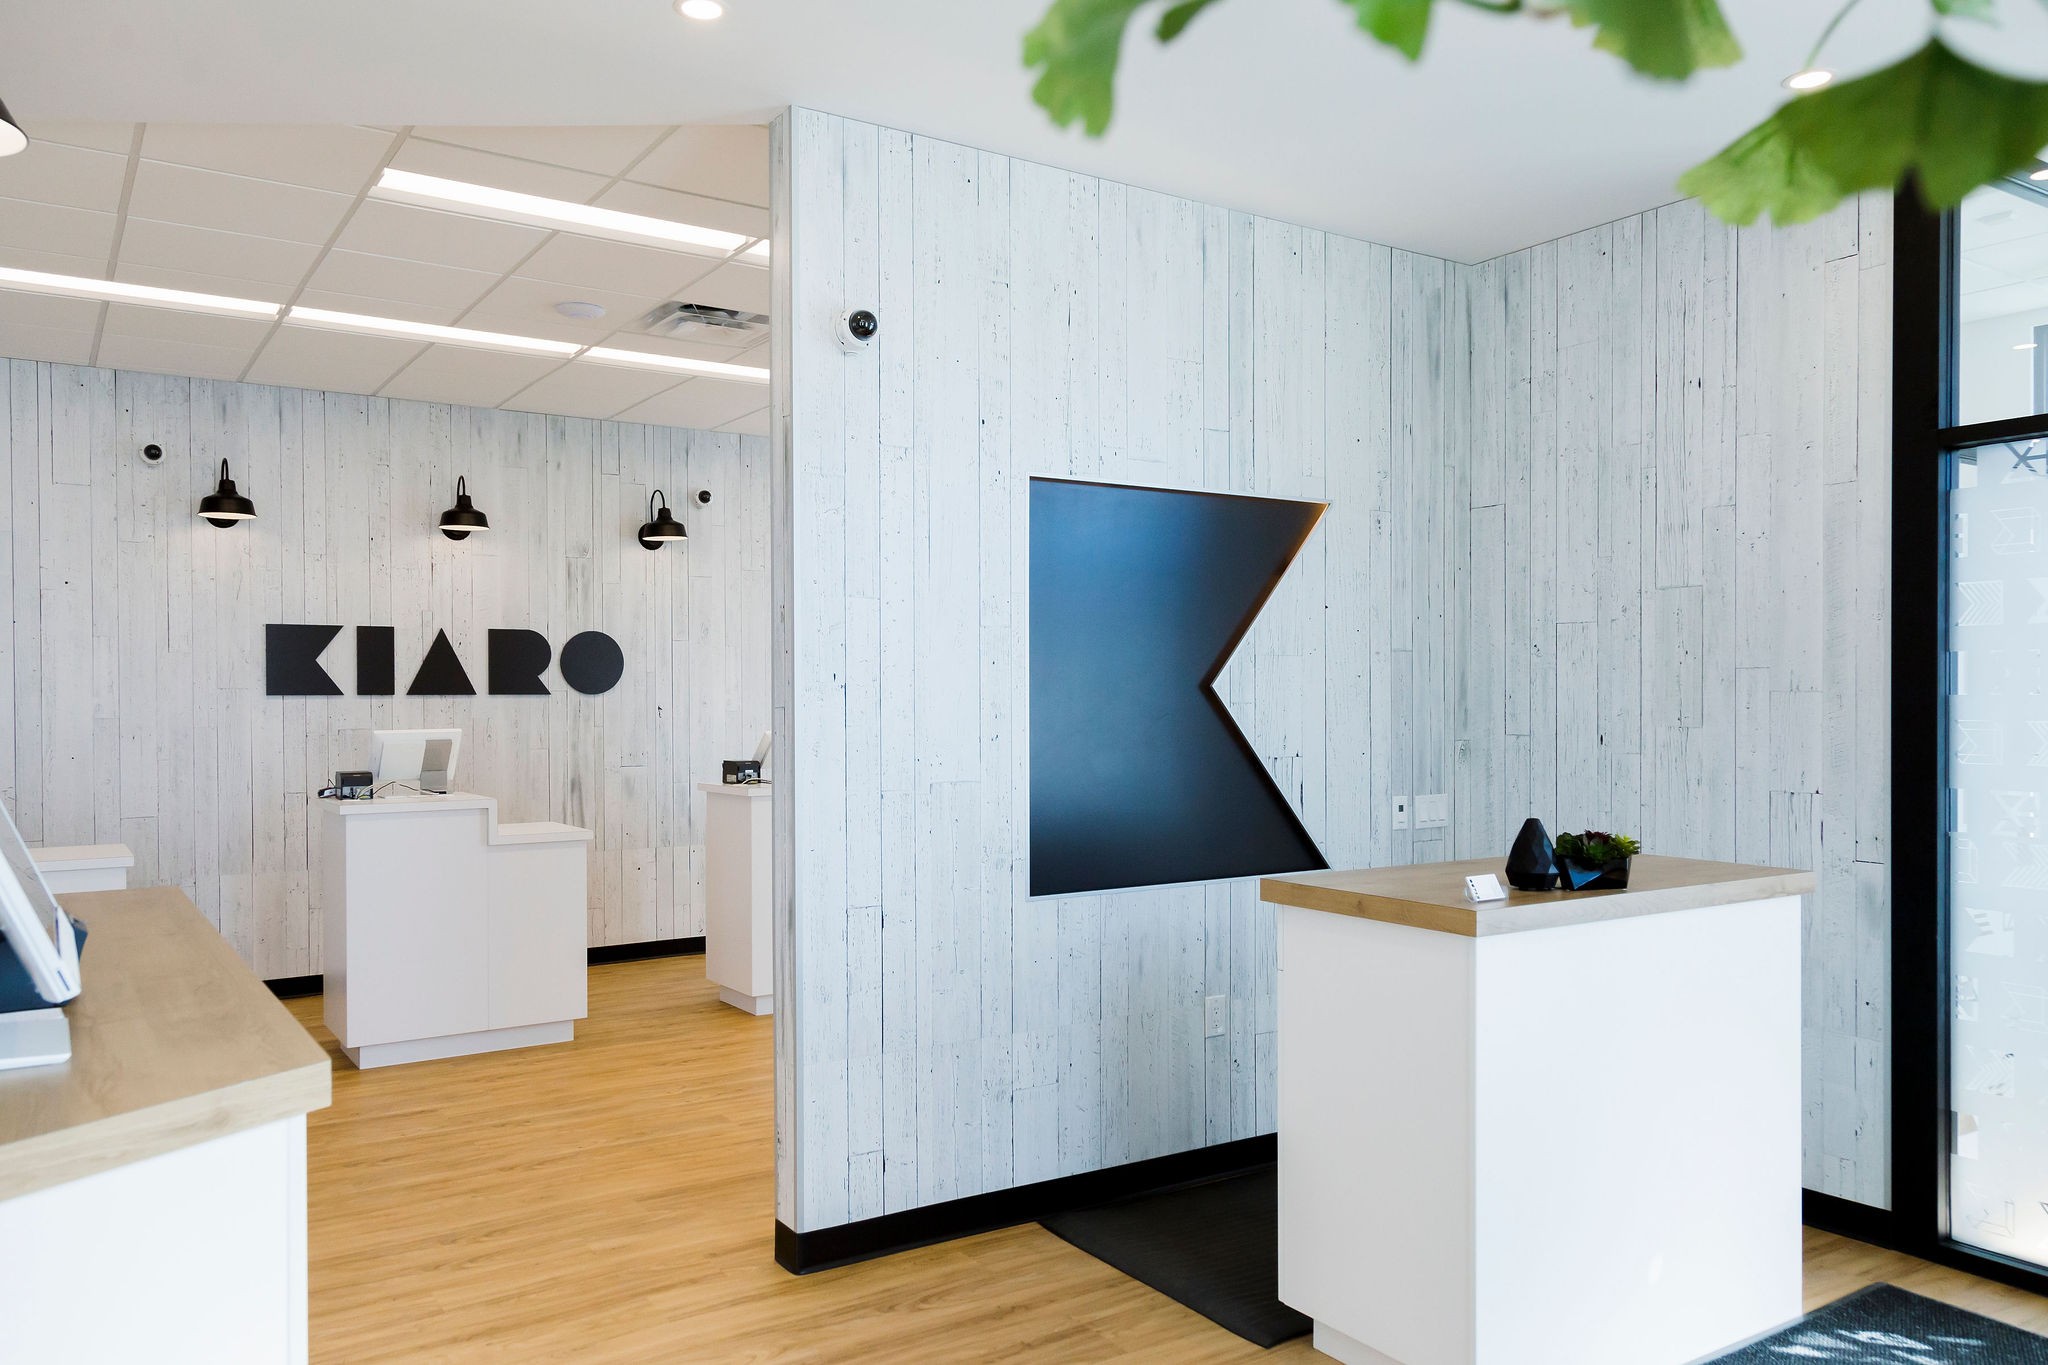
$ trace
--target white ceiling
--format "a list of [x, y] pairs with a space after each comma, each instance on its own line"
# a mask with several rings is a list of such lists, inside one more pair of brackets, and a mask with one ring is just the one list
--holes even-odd
[[[366, 198], [385, 165], [763, 237], [767, 236], [767, 131], [757, 126], [509, 128], [64, 123], [20, 114], [33, 139], [27, 151], [0, 161], [0, 265], [587, 344], [617, 343], [629, 348], [766, 367], [766, 333], [727, 347], [641, 334], [639, 324], [662, 301], [681, 300], [766, 314], [769, 271], [763, 266], [561, 233]], [[766, 434], [765, 385], [295, 327], [254, 320], [0, 290], [0, 355], [436, 401]], [[554, 311], [564, 301], [598, 302], [608, 311], [600, 321], [574, 321]]]
[[[85, 119], [336, 124], [661, 124], [764, 120], [788, 104], [806, 105], [1460, 260], [1478, 260], [1672, 200], [1675, 176], [1766, 114], [1783, 95], [1776, 82], [1800, 64], [1839, 0], [1722, 0], [1750, 58], [1680, 89], [1636, 80], [1563, 20], [1492, 16], [1444, 2], [1425, 62], [1417, 69], [1351, 31], [1348, 10], [1333, 0], [1234, 0], [1203, 15], [1177, 47], [1163, 55], [1147, 37], [1130, 44], [1119, 124], [1101, 144], [1052, 129], [1031, 103], [1018, 49], [1047, 0], [727, 0], [730, 13], [714, 25], [679, 20], [666, 0], [355, 0], [343, 5], [220, 0], [138, 5], [129, 0], [0, 0], [0, 93], [26, 122]], [[1830, 64], [1857, 70], [1903, 53], [1926, 34], [1927, 0], [1863, 0], [1829, 49]], [[2003, 64], [2032, 57], [2048, 65], [2048, 7], [2004, 0], [2004, 30], [1952, 22], [1954, 40]]]

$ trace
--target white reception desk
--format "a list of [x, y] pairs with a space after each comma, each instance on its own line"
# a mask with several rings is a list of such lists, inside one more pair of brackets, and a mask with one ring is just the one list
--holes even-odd
[[178, 889], [153, 888], [64, 895], [64, 906], [88, 926], [81, 996], [66, 1007], [74, 1050], [69, 1064], [0, 1072], [0, 1360], [75, 1365], [302, 1365], [308, 1358], [306, 1191], [306, 1114], [330, 1103], [329, 1058]]
[[352, 1061], [364, 1068], [573, 1040], [574, 1021], [587, 1015], [588, 830], [551, 822], [500, 825], [492, 797], [457, 794], [323, 802], [324, 1019]]
[[756, 1016], [773, 1013], [773, 985], [771, 784], [699, 783], [699, 790], [706, 794], [706, 887], [707, 909], [706, 972], [724, 1003]]
[[1315, 1320], [1315, 1348], [1350, 1365], [1684, 1365], [1797, 1318], [1801, 1300], [1800, 895], [1815, 885], [1810, 873], [1638, 855], [1627, 891], [1527, 894], [1477, 907], [1463, 899], [1465, 876], [1501, 870], [1497, 860], [1267, 878], [1261, 894], [1279, 907], [1278, 1090], [1280, 1298]]

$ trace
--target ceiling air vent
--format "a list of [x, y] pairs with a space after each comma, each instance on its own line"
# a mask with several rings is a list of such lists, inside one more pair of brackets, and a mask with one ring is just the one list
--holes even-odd
[[731, 346], [743, 345], [766, 332], [770, 318], [755, 313], [683, 302], [663, 303], [647, 316], [642, 330], [650, 334], [684, 340]]

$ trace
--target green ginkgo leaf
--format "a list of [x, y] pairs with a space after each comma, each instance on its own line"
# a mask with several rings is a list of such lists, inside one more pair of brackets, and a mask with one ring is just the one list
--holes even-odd
[[1133, 15], [1146, 4], [1146, 0], [1055, 0], [1037, 27], [1024, 37], [1025, 67], [1044, 69], [1033, 89], [1033, 98], [1061, 128], [1081, 120], [1090, 136], [1101, 136], [1110, 124], [1114, 105], [1114, 83], [1124, 33]]
[[1396, 49], [1412, 60], [1420, 58], [1427, 35], [1434, 0], [1345, 0], [1356, 13], [1358, 26], [1381, 42]]
[[1923, 198], [1934, 208], [1953, 208], [1972, 190], [2033, 164], [2036, 152], [2048, 143], [2048, 84], [2018, 79], [1979, 67], [1955, 54], [1937, 39], [1901, 62], [1864, 77], [1790, 100], [1764, 123], [1679, 180], [1680, 191], [1700, 198], [1719, 218], [1744, 225], [1767, 213], [1779, 225], [1811, 220], [1858, 192], [1893, 189], [1914, 175]]
[[1993, 20], [1993, 0], [1931, 0], [1932, 7], [1943, 16], [1968, 18], [1989, 21]]
[[1741, 59], [1742, 50], [1715, 0], [1567, 0], [1565, 6], [1577, 24], [1596, 27], [1596, 46], [1619, 57], [1644, 76], [1667, 80], [1684, 80], [1699, 69], [1730, 66]]
[[1156, 31], [1156, 37], [1162, 43], [1169, 43], [1176, 39], [1199, 14], [1218, 0], [1181, 0], [1181, 3], [1173, 4], [1161, 18]]

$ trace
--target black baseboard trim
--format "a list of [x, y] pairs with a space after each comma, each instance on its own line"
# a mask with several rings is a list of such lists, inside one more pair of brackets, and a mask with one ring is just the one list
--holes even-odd
[[786, 1271], [808, 1274], [932, 1244], [1030, 1222], [1063, 1212], [1208, 1180], [1269, 1164], [1277, 1159], [1277, 1138], [1270, 1134], [977, 1195], [800, 1234], [778, 1220], [775, 1231], [775, 1259]]
[[1803, 1191], [1803, 1221], [1806, 1226], [1863, 1242], [1890, 1248], [1895, 1247], [1896, 1219], [1892, 1211], [1808, 1189]]
[[[592, 966], [683, 956], [702, 956], [706, 950], [705, 937], [697, 936], [628, 944], [593, 947], [587, 950], [587, 963]], [[318, 974], [266, 980], [265, 984], [278, 999], [290, 999], [322, 994], [325, 978]]]
[[702, 936], [597, 947], [588, 949], [588, 961], [591, 966], [682, 956], [702, 956], [706, 950], [706, 939]]
[[310, 975], [271, 979], [264, 983], [278, 1000], [291, 999], [322, 994], [324, 977], [318, 973]]

